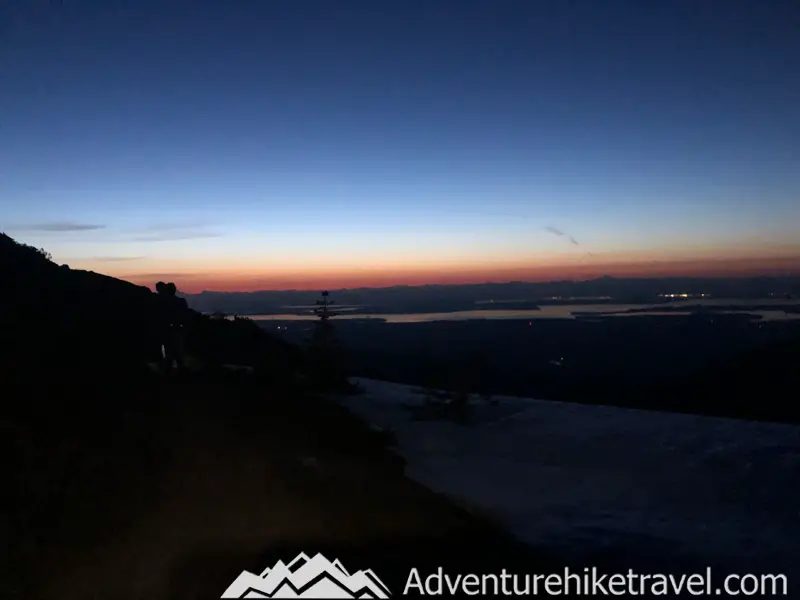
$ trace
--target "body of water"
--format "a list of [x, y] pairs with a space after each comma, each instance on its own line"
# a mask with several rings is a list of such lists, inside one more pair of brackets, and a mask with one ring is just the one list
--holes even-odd
[[[413, 323], [451, 320], [502, 319], [532, 320], [541, 319], [573, 319], [585, 316], [597, 317], [686, 316], [692, 314], [692, 307], [717, 307], [710, 315], [719, 314], [747, 313], [763, 321], [794, 320], [800, 319], [800, 313], [786, 313], [777, 306], [800, 306], [800, 301], [776, 300], [703, 299], [679, 301], [649, 305], [643, 304], [591, 304], [545, 305], [538, 310], [532, 309], [509, 310], [497, 309], [426, 313], [396, 314], [338, 314], [336, 320], [367, 319], [379, 319], [391, 323]], [[249, 315], [254, 320], [300, 321], [317, 319], [314, 314], [293, 315], [289, 314], [273, 314], [269, 315]], [[772, 305], [776, 306], [774, 310], [762, 308], [758, 310], [745, 310], [751, 306], [768, 307]], [[723, 311], [718, 307], [730, 308]]]

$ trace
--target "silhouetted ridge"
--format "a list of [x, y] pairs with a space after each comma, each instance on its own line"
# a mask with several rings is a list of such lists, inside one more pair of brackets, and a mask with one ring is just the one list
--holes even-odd
[[5, 233], [0, 232], [0, 266], [5, 267], [13, 264], [20, 265], [24, 265], [30, 268], [46, 266], [51, 267], [57, 266], [52, 261], [46, 251], [16, 241]]
[[[30, 361], [93, 366], [127, 361], [150, 362], [160, 357], [157, 296], [149, 288], [90, 271], [76, 270], [54, 264], [45, 251], [18, 242], [5, 234], [0, 234], [0, 275], [4, 284], [0, 297], [0, 320], [7, 340], [3, 346], [6, 362], [10, 359], [17, 363]], [[271, 360], [283, 373], [300, 359], [298, 350], [286, 342], [276, 339], [248, 320], [216, 321], [191, 310], [188, 352], [210, 362], [221, 364], [230, 363], [256, 366]]]

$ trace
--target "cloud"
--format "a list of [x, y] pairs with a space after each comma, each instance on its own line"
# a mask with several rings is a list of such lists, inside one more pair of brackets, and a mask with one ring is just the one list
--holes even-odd
[[112, 256], [97, 256], [90, 259], [97, 262], [120, 262], [141, 260], [146, 257], [140, 256], [120, 256], [116, 257]]
[[183, 221], [185, 222], [162, 223], [158, 223], [143, 227], [128, 230], [127, 234], [131, 236], [127, 241], [142, 242], [158, 242], [215, 238], [223, 236], [221, 234], [212, 230], [208, 229], [208, 223], [201, 221]]
[[551, 226], [546, 226], [542, 229], [560, 237], [564, 237], [565, 233], [559, 229], [555, 227]]
[[571, 244], [575, 245], [580, 245], [578, 241], [572, 236], [568, 235], [563, 231], [553, 226], [545, 226], [543, 229], [548, 232], [560, 237], [564, 237], [568, 239]]
[[206, 221], [200, 220], [186, 220], [188, 221], [174, 222], [168, 222], [156, 223], [140, 228], [132, 230], [137, 233], [141, 233], [145, 234], [154, 232], [158, 232], [182, 230], [201, 230], [212, 224]]
[[190, 231], [186, 232], [176, 231], [173, 233], [165, 231], [166, 232], [156, 233], [134, 237], [131, 241], [140, 242], [155, 242], [172, 241], [185, 240], [204, 239], [222, 237], [221, 233], [213, 232], [194, 232]]
[[[580, 246], [580, 244], [575, 237], [569, 235], [565, 232], [558, 228], [553, 226], [546, 226], [542, 228], [548, 232], [560, 237], [566, 238], [571, 244], [576, 246]], [[587, 252], [587, 256], [594, 256], [591, 252]]]
[[32, 225], [12, 227], [11, 230], [45, 232], [77, 232], [104, 229], [106, 225], [78, 223], [67, 221], [55, 221], [57, 222], [44, 223]]

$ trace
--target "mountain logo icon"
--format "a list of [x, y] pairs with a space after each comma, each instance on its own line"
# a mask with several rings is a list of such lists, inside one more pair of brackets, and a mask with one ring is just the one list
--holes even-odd
[[313, 598], [388, 599], [391, 594], [385, 584], [370, 570], [361, 570], [350, 574], [338, 559], [331, 562], [319, 552], [311, 559], [305, 553], [301, 553], [288, 564], [279, 560], [272, 568], [268, 567], [259, 575], [246, 571], [240, 574], [221, 596], [222, 599], [259, 598]]

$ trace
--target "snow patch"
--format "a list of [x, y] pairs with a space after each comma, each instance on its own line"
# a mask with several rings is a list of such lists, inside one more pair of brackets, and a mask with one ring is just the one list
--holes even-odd
[[408, 475], [434, 490], [478, 508], [505, 524], [511, 532], [528, 543], [567, 557], [604, 555], [625, 557], [627, 567], [636, 568], [635, 560], [652, 567], [659, 564], [720, 565], [741, 572], [765, 571], [789, 573], [800, 555], [800, 510], [795, 494], [800, 490], [800, 427], [796, 426], [497, 396], [497, 403], [471, 402], [476, 421], [463, 425], [447, 421], [414, 421], [408, 406], [418, 406], [425, 400], [413, 386], [361, 379], [364, 394], [341, 398], [343, 404], [375, 426], [391, 429], [408, 464]]

